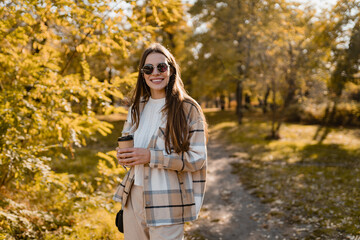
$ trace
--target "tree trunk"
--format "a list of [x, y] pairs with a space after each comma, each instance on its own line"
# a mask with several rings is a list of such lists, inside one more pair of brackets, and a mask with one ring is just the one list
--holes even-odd
[[231, 105], [232, 97], [231, 99], [231, 94], [229, 91], [228, 96], [228, 109], [231, 109]]
[[289, 56], [289, 63], [288, 68], [285, 69], [285, 78], [288, 88], [286, 96], [284, 100], [284, 103], [279, 112], [276, 103], [276, 96], [275, 98], [277, 87], [275, 79], [271, 79], [271, 86], [273, 94], [273, 102], [271, 107], [272, 115], [272, 126], [271, 133], [269, 138], [274, 139], [280, 139], [280, 128], [282, 124], [283, 118], [284, 113], [288, 108], [294, 101], [297, 88], [296, 83], [296, 74], [295, 57], [293, 52], [293, 48], [291, 42], [289, 42], [289, 48], [288, 52]]
[[[334, 123], [334, 119], [336, 114], [338, 101], [338, 98], [339, 97], [335, 98], [333, 102], [328, 104], [326, 109], [325, 112], [322, 122], [319, 126], [313, 138], [313, 140], [316, 140], [320, 144], [324, 141], [330, 132], [331, 131], [329, 126], [333, 123]], [[332, 108], [331, 106], [332, 103]]]
[[265, 93], [263, 102], [262, 109], [264, 114], [267, 113], [268, 107], [268, 98], [270, 94], [270, 90], [271, 90], [269, 86], [267, 86], [266, 93]]
[[220, 107], [222, 111], [225, 110], [225, 95], [222, 93], [220, 96]]
[[295, 94], [297, 89], [296, 82], [296, 75], [295, 56], [294, 56], [292, 44], [289, 41], [289, 51], [288, 49], [289, 57], [289, 63], [288, 70], [285, 70], [285, 79], [287, 83], [288, 87], [287, 95], [286, 96], [284, 102], [284, 109], [285, 109], [290, 105], [292, 104], [295, 98]]
[[279, 119], [276, 102], [276, 84], [275, 79], [272, 79], [272, 85], [271, 89], [272, 93], [272, 103], [271, 107], [272, 119], [272, 124], [270, 136], [267, 137], [267, 139], [280, 139], [280, 135], [279, 132], [281, 125], [281, 120]]
[[288, 91], [286, 97], [284, 101], [284, 108], [287, 108], [289, 106], [294, 102], [296, 90], [295, 79], [296, 78], [293, 72], [291, 71], [288, 75], [287, 73], [286, 79], [288, 86]]
[[242, 124], [243, 112], [243, 105], [242, 101], [243, 89], [243, 82], [240, 80], [237, 81], [236, 96], [236, 101], [237, 105], [236, 108], [236, 112], [238, 119], [238, 123], [241, 124]]

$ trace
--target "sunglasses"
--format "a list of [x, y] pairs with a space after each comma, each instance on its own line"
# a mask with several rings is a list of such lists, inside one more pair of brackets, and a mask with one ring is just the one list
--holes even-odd
[[[145, 64], [141, 70], [141, 72], [146, 74], [148, 75], [152, 74], [154, 70], [154, 66], [151, 64], [146, 64], [146, 66]], [[162, 73], [166, 72], [168, 70], [169, 66], [167, 63], [159, 63], [156, 67], [159, 72]]]

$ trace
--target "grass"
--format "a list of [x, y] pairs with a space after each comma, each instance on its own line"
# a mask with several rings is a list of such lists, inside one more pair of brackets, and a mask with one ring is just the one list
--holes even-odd
[[360, 235], [360, 129], [332, 128], [326, 139], [321, 144], [312, 139], [318, 129], [317, 125], [284, 124], [280, 131], [281, 140], [266, 140], [266, 136], [270, 133], [270, 123], [265, 117], [255, 114], [246, 116], [242, 125], [236, 123], [235, 113], [227, 111], [225, 112], [210, 112], [206, 113], [210, 128], [210, 134], [216, 138], [222, 138], [228, 143], [235, 144], [237, 150], [232, 154], [243, 160], [234, 165], [235, 172], [239, 174], [242, 181], [251, 192], [276, 209], [280, 209], [273, 217], [281, 217], [289, 224], [295, 226], [301, 226], [302, 238], [309, 239], [342, 239]]

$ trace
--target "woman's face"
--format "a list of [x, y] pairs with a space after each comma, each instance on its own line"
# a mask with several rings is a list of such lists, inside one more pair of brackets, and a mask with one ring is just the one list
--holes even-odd
[[[165, 56], [160, 53], [152, 53], [147, 56], [143, 69], [147, 69], [142, 73], [147, 85], [150, 87], [151, 97], [154, 99], [164, 98], [166, 94], [165, 89], [169, 81], [170, 73], [170, 67]], [[148, 74], [151, 70], [151, 66], [153, 70], [152, 73]]]

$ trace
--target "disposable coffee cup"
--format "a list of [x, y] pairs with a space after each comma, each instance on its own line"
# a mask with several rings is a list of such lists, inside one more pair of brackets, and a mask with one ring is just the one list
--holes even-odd
[[[128, 136], [119, 137], [118, 140], [118, 144], [119, 148], [132, 148], [134, 145], [134, 140], [132, 135], [126, 135]], [[122, 167], [126, 170], [127, 170], [125, 165], [122, 165]]]
[[132, 135], [126, 135], [128, 136], [119, 137], [118, 140], [118, 144], [119, 148], [132, 148], [134, 145], [134, 140]]

